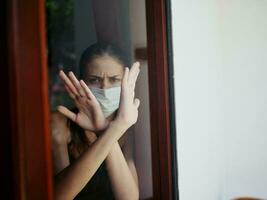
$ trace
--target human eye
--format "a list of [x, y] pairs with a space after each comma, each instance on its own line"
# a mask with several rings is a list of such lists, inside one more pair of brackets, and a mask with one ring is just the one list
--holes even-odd
[[120, 78], [112, 77], [110, 78], [110, 82], [115, 83], [120, 82], [122, 80]]
[[91, 78], [90, 78], [86, 81], [90, 84], [96, 84], [100, 83], [101, 80], [99, 79], [101, 78], [95, 77]]

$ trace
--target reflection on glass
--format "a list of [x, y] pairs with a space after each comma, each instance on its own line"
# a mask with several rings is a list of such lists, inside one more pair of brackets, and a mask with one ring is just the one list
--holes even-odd
[[[131, 68], [135, 55], [136, 48], [146, 48], [146, 31], [144, 1], [124, 0], [72, 1], [46, 0], [47, 12], [47, 33], [49, 65], [49, 85], [52, 121], [53, 155], [53, 163], [55, 178], [56, 194], [74, 195], [75, 199], [116, 199], [124, 195], [134, 195], [139, 193], [140, 200], [153, 196], [152, 187], [151, 155], [150, 148], [149, 111], [147, 65], [146, 60], [139, 60], [141, 65], [141, 72], [136, 83], [135, 94], [141, 101], [137, 123], [126, 131], [119, 140], [118, 146], [111, 148], [104, 162], [97, 163], [106, 146], [102, 146], [99, 152], [92, 146], [96, 144], [108, 129], [111, 121], [115, 121], [117, 115], [122, 92], [120, 88], [126, 66], [130, 68], [129, 74], [138, 74], [135, 70], [136, 66]], [[94, 156], [94, 161], [89, 164], [85, 161], [89, 154]], [[134, 184], [140, 186], [135, 191]], [[95, 154], [87, 153], [91, 151], [97, 151]], [[79, 172], [75, 172], [75, 168], [79, 169]], [[88, 174], [92, 172], [92, 178]], [[80, 82], [81, 78], [85, 82]], [[103, 113], [98, 115], [95, 113]]]
[[75, 71], [75, 67], [77, 60], [77, 55], [75, 51], [74, 26], [74, 5], [73, 1], [62, 1], [46, 0], [47, 16], [47, 39], [48, 45], [49, 79], [49, 86], [50, 96], [51, 110], [55, 111], [57, 105], [62, 104], [71, 106], [73, 104], [68, 97], [58, 76], [58, 71], [62, 69]]

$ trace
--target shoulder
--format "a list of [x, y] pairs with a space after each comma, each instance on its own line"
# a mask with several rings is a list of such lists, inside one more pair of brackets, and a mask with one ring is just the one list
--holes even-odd
[[68, 125], [68, 119], [64, 116], [58, 112], [54, 112], [49, 116], [51, 116], [50, 121], [52, 137], [53, 142], [58, 143], [65, 143], [63, 142], [69, 143], [71, 139], [70, 135], [71, 137], [70, 131]]

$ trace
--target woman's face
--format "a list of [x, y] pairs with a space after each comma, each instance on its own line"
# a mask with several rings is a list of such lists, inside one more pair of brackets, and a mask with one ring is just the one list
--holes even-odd
[[100, 56], [95, 58], [90, 62], [87, 65], [86, 73], [84, 77], [85, 81], [88, 86], [91, 86], [103, 89], [107, 89], [113, 87], [120, 86], [123, 75], [123, 68], [124, 68], [120, 62], [115, 58], [112, 57], [108, 55], [103, 55], [105, 56]]

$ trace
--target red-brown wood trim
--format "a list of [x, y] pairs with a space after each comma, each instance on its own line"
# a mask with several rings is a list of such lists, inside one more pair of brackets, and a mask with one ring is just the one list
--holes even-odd
[[8, 40], [9, 68], [9, 81], [10, 89], [12, 130], [13, 162], [15, 182], [14, 188], [16, 199], [43, 200], [49, 200], [53, 198], [52, 183], [51, 146], [50, 141], [49, 120], [47, 67], [45, 25], [45, 4], [44, 0], [10, 0], [8, 3], [8, 28], [9, 36]]
[[151, 134], [153, 177], [153, 184], [154, 200], [172, 200], [172, 163], [170, 133], [170, 121], [169, 98], [168, 71], [167, 39], [166, 30], [165, 0], [146, 0], [147, 21], [148, 55], [150, 103]]
[[153, 197], [149, 197], [151, 198], [141, 199], [144, 200], [153, 200]]

